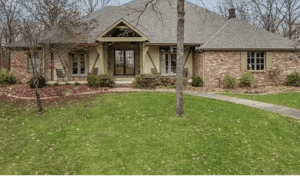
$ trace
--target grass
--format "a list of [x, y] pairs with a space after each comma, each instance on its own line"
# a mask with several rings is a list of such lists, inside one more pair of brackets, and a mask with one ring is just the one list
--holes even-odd
[[280, 105], [296, 109], [300, 109], [300, 92], [288, 92], [284, 93], [280, 93], [264, 95], [249, 95], [239, 94], [223, 93], [222, 95], [230, 96], [235, 97], [252, 100], [269, 103], [273, 104]]
[[24, 106], [3, 105], [0, 115], [0, 175], [19, 174], [104, 174], [135, 174], [190, 174], [194, 175], [211, 174], [300, 174], [300, 147], [300, 121], [292, 118], [269, 112], [227, 102], [186, 95], [184, 99], [185, 111], [185, 118], [174, 118], [174, 105], [175, 95], [164, 93], [128, 93], [124, 94], [107, 94], [98, 97], [94, 100], [74, 106], [61, 105], [47, 109], [42, 115], [36, 117], [36, 112], [31, 110], [27, 111]]

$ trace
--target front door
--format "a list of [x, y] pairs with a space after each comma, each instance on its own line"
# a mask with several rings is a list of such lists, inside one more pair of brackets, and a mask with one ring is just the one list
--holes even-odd
[[134, 75], [135, 73], [135, 55], [134, 50], [115, 50], [114, 68], [114, 74], [117, 75]]

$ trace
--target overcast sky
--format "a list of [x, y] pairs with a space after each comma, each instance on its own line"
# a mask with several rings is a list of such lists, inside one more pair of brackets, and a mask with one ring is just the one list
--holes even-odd
[[[217, 0], [188, 0], [186, 0], [195, 4], [198, 4], [199, 6], [203, 6], [203, 5], [204, 2], [204, 4], [206, 7], [207, 8], [210, 10], [213, 10], [216, 5]], [[130, 0], [119, 0], [119, 1], [121, 5], [125, 3], [132, 1]], [[201, 1], [203, 1], [203, 3], [202, 3]]]

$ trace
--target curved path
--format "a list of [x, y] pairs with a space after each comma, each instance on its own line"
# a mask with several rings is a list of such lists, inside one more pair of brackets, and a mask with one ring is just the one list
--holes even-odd
[[[204, 93], [194, 92], [184, 91], [184, 94], [202, 97], [215, 99], [219, 100], [226, 101], [247, 106], [265, 110], [273, 112], [282, 114], [283, 115], [293, 117], [299, 119], [300, 119], [300, 110], [282, 106], [256, 101], [238, 98], [221, 95], [215, 94]], [[154, 92], [168, 92], [175, 93], [175, 90], [145, 90], [143, 91]]]

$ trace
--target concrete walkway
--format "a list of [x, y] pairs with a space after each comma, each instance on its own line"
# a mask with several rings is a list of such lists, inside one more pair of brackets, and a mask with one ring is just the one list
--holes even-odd
[[[184, 91], [184, 94], [202, 97], [215, 99], [219, 100], [226, 101], [247, 106], [265, 110], [273, 112], [282, 114], [283, 115], [293, 117], [299, 119], [300, 119], [300, 110], [295, 109], [282, 106], [256, 101], [238, 98], [221, 95], [215, 94], [204, 93], [194, 92]], [[156, 90], [146, 90], [144, 91], [153, 92], [168, 92], [175, 93], [175, 90], [165, 90], [160, 89]]]

